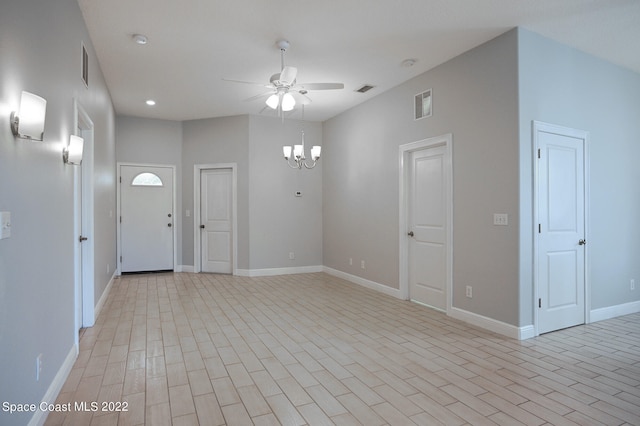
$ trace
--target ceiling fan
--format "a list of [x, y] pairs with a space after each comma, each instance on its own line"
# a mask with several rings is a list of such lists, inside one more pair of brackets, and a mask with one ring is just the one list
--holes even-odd
[[281, 72], [272, 75], [268, 84], [226, 79], [223, 80], [232, 82], [255, 85], [268, 88], [270, 91], [245, 99], [245, 101], [251, 101], [265, 97], [267, 97], [266, 104], [271, 109], [276, 110], [280, 113], [290, 111], [294, 108], [297, 103], [304, 105], [309, 105], [312, 101], [307, 95], [308, 91], [343, 89], [344, 83], [308, 83], [302, 84], [296, 82], [297, 72], [297, 68], [289, 66], [285, 66], [284, 58], [286, 50], [289, 48], [290, 44], [287, 40], [280, 40], [276, 43], [281, 52]]

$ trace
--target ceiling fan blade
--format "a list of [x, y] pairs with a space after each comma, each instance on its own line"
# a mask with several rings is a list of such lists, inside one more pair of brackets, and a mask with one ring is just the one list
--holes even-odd
[[243, 100], [245, 102], [249, 102], [266, 97], [274, 93], [273, 91], [268, 91], [270, 92], [266, 92], [250, 97]]
[[279, 81], [284, 84], [288, 85], [292, 85], [297, 75], [297, 68], [288, 66], [285, 66], [280, 75]]
[[241, 81], [239, 80], [227, 79], [224, 78], [221, 80], [229, 82], [245, 84], [252, 85], [269, 88], [271, 88], [274, 86], [271, 84], [261, 83], [255, 82]]
[[297, 84], [295, 89], [314, 90], [327, 90], [344, 89], [344, 83], [306, 83], [304, 84]]
[[295, 91], [290, 91], [294, 97], [296, 101], [296, 103], [298, 103], [302, 105], [307, 105], [311, 104], [312, 100], [309, 97], [302, 93]]

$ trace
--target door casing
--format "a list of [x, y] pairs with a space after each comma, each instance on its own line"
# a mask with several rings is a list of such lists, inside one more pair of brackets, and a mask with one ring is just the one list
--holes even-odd
[[453, 198], [452, 133], [405, 144], [399, 146], [399, 281], [400, 299], [409, 300], [409, 238], [407, 234], [409, 230], [409, 188], [410, 156], [412, 152], [439, 146], [444, 146], [446, 150], [445, 157], [445, 168], [446, 190], [445, 202], [447, 226], [445, 239], [447, 247], [446, 254], [446, 311], [448, 315], [451, 311], [452, 302], [453, 268]]
[[584, 181], [584, 239], [588, 242], [584, 247], [584, 311], [585, 324], [590, 323], [590, 310], [591, 302], [589, 256], [589, 191], [589, 133], [585, 131], [534, 120], [532, 124], [532, 144], [533, 150], [532, 154], [533, 166], [533, 239], [533, 293], [534, 330], [535, 336], [539, 336], [539, 315], [538, 300], [540, 296], [538, 271], [539, 265], [539, 237], [538, 226], [540, 219], [538, 209], [539, 204], [538, 195], [538, 189], [540, 181], [538, 169], [538, 133], [541, 131], [583, 139], [584, 143], [583, 159]]
[[237, 163], [214, 163], [212, 164], [198, 164], [194, 165], [194, 200], [193, 211], [194, 247], [193, 254], [194, 272], [198, 273], [202, 272], [201, 257], [201, 232], [200, 228], [201, 216], [200, 212], [201, 206], [201, 171], [209, 169], [231, 169], [232, 173], [232, 255], [232, 275], [237, 275], [237, 236], [238, 222], [237, 217], [238, 213], [237, 206]]
[[[78, 330], [83, 327], [91, 327], [95, 324], [94, 275], [94, 218], [93, 157], [94, 124], [89, 115], [78, 101], [74, 98], [74, 128], [78, 136], [84, 137], [84, 149], [82, 162], [81, 166], [68, 166], [74, 168], [74, 260], [75, 326], [75, 344], [79, 349], [79, 337]], [[79, 238], [81, 234], [89, 239], [80, 243]]]

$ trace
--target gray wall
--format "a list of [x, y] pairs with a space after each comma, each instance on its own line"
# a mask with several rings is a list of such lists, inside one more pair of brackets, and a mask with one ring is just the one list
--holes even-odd
[[[95, 127], [94, 167], [95, 279], [95, 300], [102, 295], [111, 275], [106, 272], [107, 264], [115, 265], [115, 219], [109, 215], [115, 211], [115, 137], [113, 108], [77, 3], [73, 0], [46, 2], [34, 0], [11, 0], [2, 2], [0, 20], [0, 211], [10, 211], [12, 216], [12, 238], [0, 241], [0, 370], [0, 401], [37, 403], [41, 400], [66, 357], [73, 348], [76, 331], [74, 325], [74, 231], [73, 186], [74, 167], [62, 164], [61, 152], [74, 128], [73, 98], [77, 98], [93, 120]], [[33, 92], [48, 99], [44, 142], [33, 142], [14, 138], [9, 127], [9, 112], [18, 108], [21, 90]], [[80, 43], [87, 45], [90, 61], [90, 87], [86, 88], [80, 78]], [[32, 413], [10, 415], [0, 411], [0, 424], [27, 424]], [[43, 353], [43, 368], [40, 380], [35, 381], [35, 360], [39, 353]]]
[[[236, 116], [188, 121], [183, 123], [183, 145], [182, 149], [183, 163], [182, 192], [181, 196], [183, 208], [182, 212], [183, 230], [183, 264], [188, 265], [193, 265], [194, 247], [194, 225], [193, 221], [194, 195], [194, 165], [199, 164], [228, 163], [237, 163], [238, 247], [238, 269], [250, 269], [249, 250], [249, 116]], [[190, 217], [185, 217], [185, 209], [190, 209], [192, 213]]]
[[520, 201], [522, 216], [522, 231], [520, 236], [521, 258], [521, 271], [520, 324], [532, 324], [533, 283], [531, 264], [532, 228], [532, 155], [531, 122], [537, 120], [589, 131], [590, 183], [589, 227], [587, 236], [589, 281], [591, 289], [591, 308], [595, 309], [623, 304], [640, 300], [640, 287], [630, 291], [630, 278], [640, 282], [640, 206], [640, 169], [637, 164], [640, 152], [640, 75], [608, 63], [525, 30], [520, 29], [519, 36], [520, 102]]
[[133, 163], [163, 165], [171, 165], [176, 167], [176, 209], [177, 215], [175, 223], [177, 234], [177, 259], [178, 265], [182, 265], [182, 219], [184, 212], [182, 206], [181, 192], [182, 184], [182, 122], [122, 116], [118, 116], [116, 120], [116, 158], [118, 163]]
[[[250, 116], [250, 167], [249, 174], [250, 238], [250, 269], [280, 268], [322, 265], [322, 169], [324, 161], [322, 157], [315, 168], [298, 170], [288, 167], [283, 157], [282, 146], [301, 143], [301, 130], [305, 131], [305, 144], [307, 157], [312, 145], [322, 145], [322, 127], [320, 123], [285, 120], [284, 125], [281, 120], [268, 117]], [[295, 259], [289, 260], [289, 252], [294, 252]], [[302, 197], [295, 197], [295, 191], [301, 191]]]
[[[511, 324], [518, 324], [518, 161], [517, 32], [511, 31], [324, 123], [323, 204], [323, 265], [395, 288], [399, 286], [398, 222], [399, 218], [399, 145], [449, 133], [453, 134], [453, 185], [454, 189], [453, 250], [453, 306]], [[433, 116], [417, 121], [413, 120], [413, 96], [429, 88], [433, 88]], [[510, 223], [507, 227], [492, 226], [493, 213], [509, 213]], [[465, 298], [465, 285], [473, 285], [473, 299]], [[360, 260], [366, 260], [366, 270], [360, 269]], [[354, 259], [353, 266], [349, 266], [349, 257]]]

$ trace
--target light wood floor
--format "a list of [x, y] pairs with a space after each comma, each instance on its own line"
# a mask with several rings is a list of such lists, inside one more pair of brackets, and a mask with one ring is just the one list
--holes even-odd
[[95, 326], [82, 334], [80, 355], [56, 402], [127, 402], [128, 412], [90, 412], [50, 413], [47, 425], [164, 425], [280, 424], [447, 425], [546, 425], [640, 425], [640, 313], [569, 329], [524, 341], [508, 339], [445, 317], [442, 313], [408, 302], [401, 301], [321, 273], [260, 278], [249, 278], [202, 274], [180, 273], [124, 276], [116, 280]]

